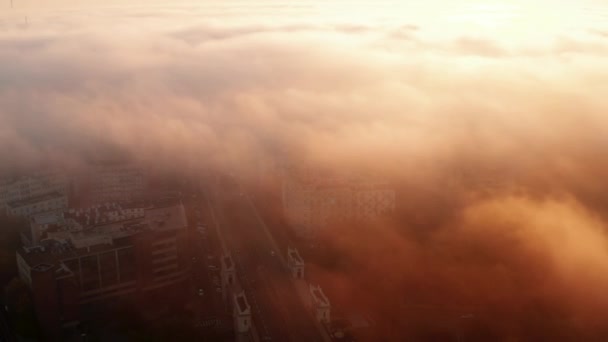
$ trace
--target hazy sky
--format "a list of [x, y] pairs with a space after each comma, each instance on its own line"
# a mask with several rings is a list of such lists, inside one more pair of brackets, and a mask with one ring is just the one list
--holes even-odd
[[[237, 162], [246, 171], [263, 157], [285, 149], [296, 158], [374, 169], [395, 182], [413, 183], [447, 196], [442, 184], [454, 168], [469, 168], [480, 174], [497, 169], [512, 172], [521, 191], [500, 192], [446, 209], [434, 197], [426, 202], [413, 193], [401, 193], [399, 203], [417, 203], [417, 213], [436, 217], [442, 230], [424, 246], [397, 232], [406, 224], [377, 227], [377, 240], [363, 239], [380, 253], [387, 244], [399, 252], [392, 255], [419, 280], [414, 261], [430, 270], [424, 275], [443, 285], [449, 296], [499, 308], [514, 321], [528, 301], [551, 302], [573, 316], [571, 323], [583, 332], [602, 325], [587, 318], [608, 313], [608, 241], [606, 237], [608, 112], [608, 6], [601, 1], [392, 1], [83, 1], [15, 1], [11, 11], [8, 0], [0, 15], [0, 165], [25, 165], [40, 159], [75, 161], [108, 145], [119, 146], [147, 160], [174, 166], [187, 161], [211, 166]], [[393, 272], [365, 258], [359, 262], [393, 277]], [[466, 257], [471, 249], [496, 262]], [[351, 243], [362, 248], [361, 237], [353, 235]]]

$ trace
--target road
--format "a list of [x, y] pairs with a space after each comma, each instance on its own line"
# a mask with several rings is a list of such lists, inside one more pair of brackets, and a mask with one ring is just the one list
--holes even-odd
[[192, 298], [191, 302], [195, 303], [196, 325], [202, 329], [208, 330], [219, 325], [232, 326], [231, 318], [225, 307], [222, 297], [219, 283], [220, 279], [218, 257], [221, 253], [221, 249], [218, 240], [210, 226], [210, 216], [207, 206], [202, 205], [207, 201], [200, 194], [196, 194], [196, 198], [189, 199], [189, 203], [185, 206], [189, 224], [189, 239], [191, 254], [193, 287], [190, 291]]
[[237, 265], [237, 272], [252, 308], [254, 322], [262, 340], [305, 342], [323, 341], [308, 311], [301, 302], [289, 274], [277, 256], [282, 251], [274, 251], [271, 243], [259, 223], [255, 213], [244, 195], [240, 193], [238, 186], [224, 184], [215, 199], [214, 205], [229, 249], [233, 252], [233, 257]]

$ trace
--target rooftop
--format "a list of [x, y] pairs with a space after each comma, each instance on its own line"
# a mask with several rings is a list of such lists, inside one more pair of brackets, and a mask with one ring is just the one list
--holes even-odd
[[111, 245], [106, 244], [94, 245], [87, 248], [77, 248], [68, 240], [59, 241], [57, 240], [48, 240], [43, 242], [45, 247], [40, 246], [34, 247], [21, 247], [16, 251], [25, 261], [31, 267], [41, 264], [58, 265], [64, 260], [81, 257], [81, 256], [92, 255], [102, 252], [132, 246], [132, 241], [127, 238], [113, 240]]
[[36, 265], [43, 262], [48, 262], [90, 254], [95, 254], [101, 251], [114, 249], [132, 245], [129, 237], [147, 231], [181, 230], [188, 228], [183, 205], [179, 204], [175, 206], [146, 209], [144, 217], [101, 225], [84, 227], [83, 229], [73, 229], [67, 226], [55, 227], [46, 231], [40, 242], [41, 246], [34, 248], [21, 248], [17, 251], [26, 261], [30, 265]]

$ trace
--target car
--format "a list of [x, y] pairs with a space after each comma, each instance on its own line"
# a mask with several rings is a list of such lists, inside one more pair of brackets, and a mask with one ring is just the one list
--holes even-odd
[[201, 288], [198, 289], [198, 294], [199, 296], [203, 296], [204, 294], [204, 290]]

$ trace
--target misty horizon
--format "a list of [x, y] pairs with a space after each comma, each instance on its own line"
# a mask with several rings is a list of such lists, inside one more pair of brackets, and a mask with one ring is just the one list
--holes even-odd
[[[608, 337], [608, 181], [608, 131], [608, 6], [598, 1], [428, 1], [423, 4], [404, 1], [151, 1], [62, 1], [14, 0], [0, 8], [0, 194], [3, 210], [2, 274], [4, 293], [17, 293], [15, 252], [38, 245], [20, 236], [37, 219], [15, 204], [52, 193], [68, 203], [54, 208], [63, 217], [57, 234], [40, 222], [41, 238], [65, 239], [75, 228], [66, 217], [76, 217], [83, 232], [110, 221], [98, 212], [116, 210], [118, 217], [155, 222], [156, 212], [167, 206], [187, 223], [175, 228], [180, 271], [191, 270], [183, 286], [155, 296], [177, 318], [186, 306], [220, 307], [242, 291], [251, 305], [252, 334], [279, 340], [314, 340], [313, 327], [340, 341], [339, 332], [351, 332], [355, 341], [602, 341]], [[305, 285], [320, 286], [332, 307], [332, 319], [308, 315], [296, 296], [299, 284], [277, 259], [289, 257], [288, 248], [297, 248], [306, 266]], [[208, 299], [207, 276], [195, 273], [203, 254], [219, 259], [229, 253], [236, 264], [237, 285], [222, 283], [222, 299]], [[231, 340], [244, 327], [228, 325], [227, 335], [208, 335], [203, 326], [197, 338]], [[349, 330], [340, 325], [357, 315], [367, 318], [368, 327]], [[9, 190], [18, 181], [50, 188], [41, 192]], [[79, 288], [86, 300], [86, 270], [81, 269]], [[211, 232], [196, 246], [200, 226]], [[209, 319], [227, 322], [227, 310]], [[117, 329], [91, 325], [91, 332]], [[5, 313], [13, 330], [16, 315]], [[36, 297], [33, 284], [29, 290], [34, 309]], [[149, 310], [133, 304], [132, 309], [140, 314]], [[192, 292], [195, 299], [177, 297]]]

